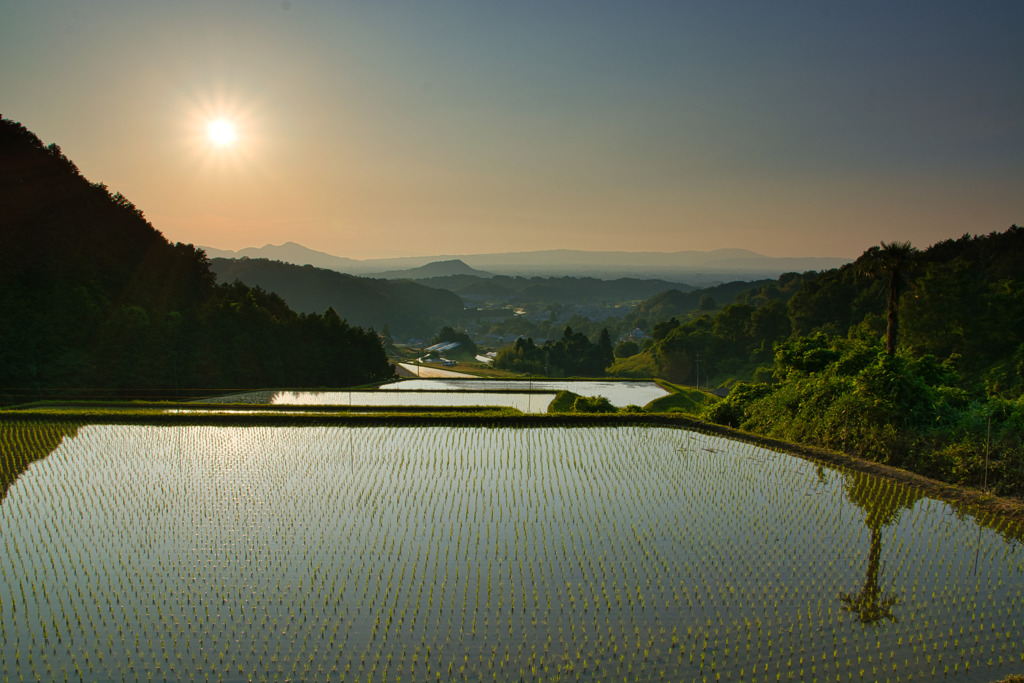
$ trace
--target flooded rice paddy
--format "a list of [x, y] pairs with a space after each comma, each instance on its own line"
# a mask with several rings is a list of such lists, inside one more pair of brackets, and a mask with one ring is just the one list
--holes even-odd
[[1024, 548], [1019, 540], [892, 482], [823, 467], [778, 452], [669, 427], [255, 427], [95, 425], [55, 435], [49, 426], [6, 428], [0, 466], [9, 468], [15, 448], [53, 450], [21, 473], [5, 471], [0, 519], [0, 680], [534, 681], [732, 681], [993, 680], [1024, 669]]
[[364, 391], [349, 392], [339, 391], [306, 391], [302, 392], [278, 392], [272, 396], [269, 402], [274, 405], [334, 405], [360, 407], [416, 406], [424, 409], [470, 406], [483, 406], [516, 409], [524, 413], [546, 413], [551, 402], [555, 397], [555, 393], [532, 393], [453, 391], [420, 391], [398, 392]]
[[510, 391], [538, 390], [555, 392], [565, 390], [583, 396], [601, 396], [607, 398], [612, 405], [623, 407], [630, 405], [643, 406], [656, 399], [666, 396], [670, 393], [652, 381], [548, 380], [501, 380], [489, 378], [487, 379], [409, 379], [383, 385], [379, 388], [386, 390], [439, 391], [445, 392], [468, 391], [477, 391], [483, 389]]

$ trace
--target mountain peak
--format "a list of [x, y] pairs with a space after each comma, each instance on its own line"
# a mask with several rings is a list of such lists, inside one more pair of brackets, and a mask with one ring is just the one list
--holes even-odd
[[447, 260], [431, 262], [425, 265], [405, 270], [383, 272], [375, 275], [377, 277], [391, 279], [418, 279], [459, 275], [473, 275], [481, 277], [491, 277], [491, 273], [473, 268], [460, 259], [456, 258]]

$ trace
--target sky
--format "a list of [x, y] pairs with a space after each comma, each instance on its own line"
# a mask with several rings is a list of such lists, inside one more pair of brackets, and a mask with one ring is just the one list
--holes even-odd
[[[21, 122], [48, 144], [57, 143], [88, 179], [125, 194], [169, 240], [231, 250], [289, 241], [348, 258], [570, 249], [669, 252], [741, 247], [771, 256], [855, 257], [882, 241], [910, 241], [920, 247], [965, 234], [985, 234], [1024, 221], [1024, 1], [862, 1], [456, 0], [247, 1], [0, 0], [0, 116]], [[208, 133], [215, 120], [229, 123], [234, 139], [218, 143]]]

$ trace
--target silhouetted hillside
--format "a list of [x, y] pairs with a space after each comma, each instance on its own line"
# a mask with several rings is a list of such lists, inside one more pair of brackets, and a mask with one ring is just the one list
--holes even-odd
[[386, 324], [392, 333], [403, 336], [429, 336], [440, 326], [458, 319], [464, 308], [461, 298], [451, 292], [425, 286], [406, 280], [391, 280], [364, 278], [325, 269], [266, 260], [244, 259], [213, 259], [210, 266], [221, 282], [238, 281], [278, 293], [291, 307], [303, 312], [310, 312], [332, 307], [342, 317], [355, 324], [382, 330]]
[[635, 324], [641, 321], [654, 322], [685, 315], [701, 309], [712, 310], [731, 303], [740, 295], [773, 282], [771, 279], [752, 282], [736, 281], [702, 289], [683, 291], [677, 288], [662, 291], [637, 305], [627, 318], [627, 323]]
[[391, 370], [377, 338], [345, 323], [333, 312], [299, 316], [274, 295], [241, 286], [217, 286], [204, 253], [187, 244], [170, 244], [125, 197], [85, 178], [55, 143], [45, 147], [38, 137], [16, 122], [0, 118], [0, 386], [8, 397], [56, 389], [120, 391], [235, 388], [274, 385], [339, 385], [367, 382], [390, 375]]
[[490, 305], [513, 304], [519, 306], [554, 304], [567, 304], [584, 305], [598, 303], [619, 304], [645, 299], [655, 294], [673, 288], [687, 290], [693, 289], [685, 284], [654, 279], [620, 278], [612, 280], [605, 280], [589, 277], [513, 277], [501, 275], [485, 278], [472, 275], [452, 275], [416, 280], [423, 284], [450, 290], [477, 306], [484, 303]]

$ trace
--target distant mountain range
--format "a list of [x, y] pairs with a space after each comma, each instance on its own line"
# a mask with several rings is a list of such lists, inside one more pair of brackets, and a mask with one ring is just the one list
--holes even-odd
[[381, 259], [357, 260], [316, 251], [291, 241], [280, 245], [268, 245], [234, 251], [203, 247], [209, 257], [232, 258], [248, 257], [275, 260], [301, 265], [310, 265], [356, 275], [393, 279], [417, 279], [452, 275], [469, 274], [485, 277], [489, 274], [548, 277], [579, 276], [609, 279], [625, 277], [654, 278], [697, 285], [726, 281], [774, 278], [783, 273], [827, 270], [840, 267], [852, 260], [844, 258], [808, 257], [781, 258], [765, 256], [745, 249], [722, 249], [710, 251], [646, 252], [601, 252], [577, 250], [551, 250], [464, 255], [443, 255]]
[[415, 283], [454, 292], [470, 306], [500, 307], [509, 305], [534, 307], [553, 304], [573, 306], [588, 306], [601, 305], [613, 308], [626, 303], [640, 301], [667, 290], [693, 290], [689, 285], [657, 279], [622, 278], [606, 279], [568, 276], [543, 278], [537, 276], [529, 277], [498, 275], [483, 277], [476, 275], [443, 275], [413, 279]]

